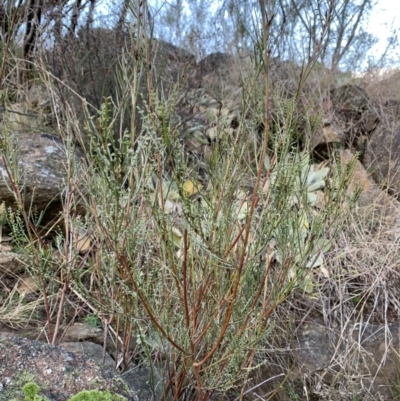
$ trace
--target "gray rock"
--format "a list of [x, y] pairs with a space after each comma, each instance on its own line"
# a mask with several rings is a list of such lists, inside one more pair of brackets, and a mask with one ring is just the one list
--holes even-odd
[[47, 396], [50, 400], [65, 401], [81, 391], [90, 390], [109, 391], [113, 394], [118, 394], [132, 401], [137, 400], [135, 392], [129, 389], [124, 381], [116, 371], [108, 368], [100, 367], [91, 359], [68, 352], [59, 347], [16, 337], [6, 337], [0, 336], [0, 389], [0, 400], [10, 400], [20, 396], [23, 385], [29, 382], [34, 382], [42, 388], [40, 395]]
[[375, 181], [381, 186], [389, 190], [390, 193], [397, 197], [400, 195], [400, 123], [399, 119], [400, 115], [399, 102], [392, 102], [384, 106], [383, 105], [381, 122], [376, 130], [372, 135], [367, 147], [364, 159], [364, 165], [371, 173]]
[[335, 116], [336, 122], [345, 135], [347, 144], [351, 147], [363, 154], [365, 150], [368, 140], [376, 128], [379, 122], [379, 117], [366, 90], [360, 86], [351, 84], [352, 85], [344, 85], [334, 89], [330, 93], [333, 111]]
[[344, 331], [339, 328], [329, 327], [319, 320], [314, 320], [303, 325], [298, 331], [296, 348], [297, 364], [300, 373], [309, 377], [316, 375], [329, 385], [337, 384], [344, 376], [354, 378], [354, 391], [368, 392], [368, 397], [376, 397], [364, 399], [392, 399], [388, 383], [398, 381], [398, 355], [395, 350], [400, 346], [400, 326], [398, 322], [386, 325], [362, 323], [349, 323]]
[[64, 342], [59, 345], [60, 347], [69, 352], [73, 352], [77, 355], [86, 357], [91, 359], [95, 361], [99, 366], [103, 366], [107, 368], [114, 369], [115, 363], [113, 359], [106, 353], [105, 354], [102, 346], [88, 341], [84, 341], [80, 342]]
[[[44, 212], [43, 223], [59, 218], [62, 210], [62, 193], [66, 186], [67, 178], [67, 151], [64, 142], [59, 138], [46, 134], [29, 134], [13, 133], [10, 138], [11, 142], [10, 146], [16, 146], [16, 164], [14, 168], [18, 170], [18, 182], [11, 183], [10, 174], [14, 181], [15, 177], [10, 170], [10, 166], [13, 162], [11, 153], [7, 150], [3, 151], [11, 157], [6, 161], [7, 167], [2, 159], [0, 159], [0, 202], [5, 202], [7, 207], [15, 205], [15, 197], [11, 190], [14, 184], [18, 185], [26, 210], [32, 209], [38, 214]], [[76, 148], [75, 152], [76, 162], [80, 163], [84, 161], [83, 153]], [[78, 203], [77, 207], [78, 211], [83, 213], [83, 207]]]

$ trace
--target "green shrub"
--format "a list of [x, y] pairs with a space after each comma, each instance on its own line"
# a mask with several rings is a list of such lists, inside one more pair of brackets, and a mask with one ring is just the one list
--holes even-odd
[[[112, 395], [110, 392], [106, 391], [91, 390], [89, 391], [83, 391], [70, 398], [68, 401], [123, 401], [127, 399], [122, 396], [116, 394]], [[25, 397], [24, 401], [48, 401], [47, 397], [39, 396], [40, 388], [35, 382], [30, 382], [24, 385], [23, 390]]]

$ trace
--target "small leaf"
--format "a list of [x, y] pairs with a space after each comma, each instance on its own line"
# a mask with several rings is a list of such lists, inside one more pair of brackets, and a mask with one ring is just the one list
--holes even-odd
[[307, 186], [308, 186], [307, 190], [310, 192], [323, 188], [325, 185], [324, 179], [325, 179], [329, 171], [328, 167], [321, 169], [317, 171], [313, 171], [308, 174], [307, 181]]
[[172, 238], [173, 242], [177, 247], [181, 247], [182, 243], [183, 234], [181, 232], [178, 228], [174, 227], [172, 227]]
[[290, 267], [288, 271], [288, 276], [290, 280], [295, 280], [297, 276], [297, 272], [294, 267]]
[[314, 289], [314, 286], [312, 278], [308, 275], [305, 277], [304, 286], [304, 292], [307, 294], [312, 294]]
[[299, 217], [299, 224], [301, 228], [309, 229], [309, 223], [307, 213], [304, 209]]
[[173, 212], [175, 204], [175, 203], [168, 199], [167, 199], [164, 204], [164, 212], [165, 214], [169, 214]]
[[202, 187], [202, 186], [200, 183], [192, 181], [193, 180], [187, 180], [183, 185], [183, 189], [185, 193], [189, 196], [196, 194], [197, 194]]
[[269, 170], [270, 166], [271, 162], [270, 164], [270, 157], [267, 155], [266, 154], [264, 161], [264, 166], [266, 170]]
[[79, 228], [77, 233], [74, 233], [74, 238], [73, 243], [74, 247], [78, 253], [84, 253], [88, 251], [91, 245], [91, 239], [87, 231], [88, 230], [82, 229], [84, 228]]
[[2, 220], [6, 215], [6, 207], [5, 202], [2, 202], [0, 205], [0, 219]]
[[315, 256], [317, 255], [313, 255], [313, 256], [309, 261], [306, 266], [308, 268], [313, 268], [321, 266], [324, 262], [324, 256], [322, 252], [321, 252], [317, 258]]
[[329, 278], [330, 276], [328, 269], [322, 265], [320, 266], [320, 270], [322, 274], [325, 278]]
[[331, 248], [332, 244], [332, 241], [329, 240], [324, 238], [320, 238], [316, 243], [316, 245], [317, 249], [322, 251], [324, 253], [328, 252]]
[[308, 197], [309, 203], [319, 209], [323, 209], [326, 203], [326, 197], [323, 191], [319, 190], [316, 191], [311, 193], [312, 192], [308, 192]]
[[244, 202], [243, 201], [239, 207], [238, 216], [238, 220], [242, 220], [246, 219], [249, 211], [248, 203], [249, 202], [245, 201]]
[[169, 199], [173, 201], [179, 200], [180, 198], [179, 193], [176, 191], [169, 191], [167, 197], [167, 199]]
[[312, 206], [316, 206], [318, 199], [316, 194], [311, 192], [309, 192], [307, 193], [308, 203]]
[[6, 206], [5, 202], [2, 202], [0, 205], [0, 244], [2, 241], [2, 235], [3, 225], [7, 220]]

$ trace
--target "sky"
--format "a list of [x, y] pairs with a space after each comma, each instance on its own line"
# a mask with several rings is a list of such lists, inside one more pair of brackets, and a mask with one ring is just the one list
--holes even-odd
[[[397, 37], [400, 45], [400, 0], [377, 0], [377, 3], [371, 13], [371, 16], [366, 30], [381, 40], [370, 50], [369, 55], [372, 56], [380, 54], [384, 52], [387, 39], [390, 35], [393, 29], [397, 29]], [[393, 54], [395, 60], [399, 63], [400, 53], [400, 47], [395, 54]]]
[[[381, 56], [385, 52], [388, 37], [390, 36], [394, 29], [397, 30], [396, 36], [399, 43], [399, 46], [388, 55], [392, 62], [393, 67], [400, 68], [400, 0], [375, 0], [376, 3], [371, 12], [370, 18], [366, 25], [365, 30], [378, 38], [378, 43], [367, 53], [367, 57], [374, 58]], [[359, 72], [363, 72], [368, 66], [366, 62], [365, 65], [360, 65]], [[150, 4], [155, 4], [160, 2], [158, 1], [148, 0]], [[104, 5], [108, 4], [109, 0], [103, 0]]]

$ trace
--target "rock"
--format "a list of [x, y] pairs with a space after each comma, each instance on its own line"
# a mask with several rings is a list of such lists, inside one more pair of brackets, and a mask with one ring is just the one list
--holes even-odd
[[[145, 367], [142, 362], [139, 366], [130, 366], [122, 375], [123, 380], [128, 385], [130, 389], [134, 389], [137, 395], [139, 400], [151, 400], [155, 390], [158, 396], [156, 399], [161, 396], [163, 380], [161, 376], [157, 372], [155, 367], [151, 368]], [[101, 345], [86, 341], [81, 342], [65, 342], [60, 344], [60, 347], [77, 355], [92, 359], [99, 366], [111, 369], [115, 368], [115, 362], [108, 353], [105, 353], [105, 358], [103, 364], [103, 357], [104, 351]]]
[[124, 396], [128, 400], [138, 400], [134, 390], [128, 388], [121, 376], [114, 370], [108, 368], [100, 367], [91, 359], [68, 352], [59, 347], [16, 337], [6, 337], [0, 336], [0, 400], [11, 400], [20, 395], [23, 385], [29, 382], [34, 382], [42, 388], [41, 394], [55, 401], [65, 401], [81, 391], [88, 390], [110, 391], [110, 393]]
[[[348, 191], [349, 196], [352, 196], [359, 191], [360, 195], [357, 203], [362, 212], [365, 216], [369, 216], [375, 220], [381, 220], [385, 219], [390, 220], [393, 225], [400, 223], [400, 202], [381, 189], [379, 187], [374, 181], [371, 176], [358, 159], [356, 162], [353, 176], [349, 184]], [[348, 165], [354, 157], [350, 150], [346, 149], [341, 151], [340, 154], [341, 161], [344, 166]]]
[[125, 382], [129, 384], [130, 387], [135, 389], [135, 391], [138, 396], [139, 400], [161, 400], [165, 384], [165, 380], [163, 379], [166, 375], [161, 373], [154, 367], [149, 368], [145, 362], [139, 366], [132, 367], [122, 374]]
[[14, 102], [10, 104], [4, 109], [0, 108], [0, 118], [1, 116], [0, 127], [2, 130], [6, 129], [10, 132], [41, 133], [54, 133], [57, 131], [55, 125], [56, 117], [60, 112], [61, 105], [53, 92], [52, 92], [44, 85], [34, 82], [29, 85], [24, 85], [17, 93], [18, 102]]
[[345, 135], [347, 144], [358, 151], [364, 153], [366, 147], [366, 143], [379, 123], [379, 117], [372, 104], [369, 96], [365, 89], [357, 85], [350, 84], [341, 86], [332, 90], [330, 94], [331, 98], [333, 112], [335, 116], [335, 121]]
[[[348, 187], [348, 194], [352, 197], [357, 191], [361, 191], [361, 196], [371, 190], [374, 184], [370, 177], [361, 163], [358, 159], [355, 164], [354, 172]], [[343, 166], [348, 166], [353, 159], [354, 155], [350, 150], [346, 149], [340, 152], [340, 156], [341, 162]]]
[[369, 108], [369, 98], [368, 94], [365, 89], [357, 85], [350, 84], [341, 86], [335, 89], [331, 92], [333, 105], [336, 111], [344, 113], [348, 111], [354, 112], [357, 114], [361, 113]]
[[[118, 31], [102, 28], [95, 28], [89, 29], [83, 28], [77, 32], [77, 38], [66, 37], [57, 44], [57, 48], [51, 50], [48, 55], [48, 62], [49, 68], [57, 78], [63, 81], [72, 91], [63, 86], [59, 88], [59, 97], [68, 101], [72, 106], [77, 119], [83, 127], [86, 116], [83, 105], [88, 106], [88, 112], [95, 116], [106, 98], [111, 98], [117, 104], [122, 104], [120, 89], [124, 89], [125, 83], [118, 81], [117, 76], [123, 77], [126, 72], [128, 79], [136, 82], [137, 95], [136, 104], [141, 111], [136, 110], [135, 121], [138, 133], [141, 129], [142, 113], [147, 114], [148, 98], [154, 96], [166, 102], [171, 102], [170, 98], [177, 89], [184, 92], [190, 85], [197, 88], [199, 84], [197, 64], [194, 55], [165, 41], [153, 39], [147, 41], [134, 39], [127, 31]], [[131, 127], [131, 120], [133, 113], [126, 110], [124, 114], [123, 124], [124, 128]], [[89, 139], [82, 129], [80, 133], [85, 144], [89, 144]], [[119, 122], [115, 128], [115, 134], [119, 139]], [[124, 99], [128, 104], [128, 109], [131, 104], [131, 99]], [[133, 70], [134, 64], [137, 68], [135, 78]], [[152, 95], [148, 92], [151, 85]]]
[[[17, 183], [21, 192], [21, 196], [27, 210], [31, 210], [36, 212], [38, 217], [41, 212], [44, 212], [42, 224], [45, 224], [53, 219], [58, 219], [62, 210], [62, 199], [61, 194], [65, 187], [68, 178], [66, 168], [67, 164], [66, 151], [66, 147], [61, 139], [47, 134], [27, 134], [15, 133], [10, 138], [12, 142], [16, 144], [17, 149], [16, 156], [19, 182]], [[3, 160], [0, 160], [0, 170], [1, 174], [0, 183], [0, 202], [5, 202], [7, 207], [15, 205], [14, 195], [9, 190], [10, 182], [7, 170], [10, 171], [10, 166], [5, 166]], [[79, 149], [75, 149], [76, 163], [84, 162], [84, 158], [83, 154]], [[77, 213], [84, 213], [83, 207], [77, 202]]]
[[206, 155], [211, 152], [211, 145], [222, 138], [223, 136], [233, 138], [235, 130], [239, 126], [240, 110], [224, 107], [223, 104], [209, 94], [202, 88], [198, 89], [192, 90], [185, 94], [176, 115], [180, 119], [176, 123], [185, 146], [188, 151], [198, 155], [202, 154]]
[[344, 134], [338, 129], [338, 127], [329, 120], [322, 120], [322, 126], [315, 134], [311, 139], [310, 144], [310, 150], [318, 153], [322, 153], [321, 152], [320, 148], [326, 148], [329, 144], [336, 143], [340, 143], [344, 142], [345, 138]]
[[229, 71], [231, 66], [233, 62], [233, 57], [225, 53], [217, 52], [211, 54], [207, 56], [198, 63], [198, 67], [200, 71], [201, 77], [203, 77], [211, 73], [221, 75]]
[[208, 93], [222, 103], [223, 107], [232, 108], [241, 105], [242, 89], [242, 78], [240, 75], [240, 68], [235, 61], [234, 57], [225, 53], [216, 52], [209, 55], [200, 61], [198, 65], [201, 87]]
[[33, 294], [37, 292], [39, 292], [39, 288], [37, 284], [38, 279], [36, 279], [36, 280], [29, 276], [20, 276], [18, 281], [16, 287], [17, 292], [23, 297]]
[[98, 327], [94, 327], [87, 323], [81, 323], [77, 322], [79, 323], [75, 323], [67, 328], [63, 336], [63, 341], [67, 342], [93, 341], [97, 344], [103, 344], [104, 338], [103, 330]]
[[[82, 322], [77, 322], [70, 326], [68, 326], [63, 335], [61, 341], [71, 343], [90, 342], [100, 346], [103, 350], [104, 339], [105, 337], [103, 328], [98, 327], [94, 327], [88, 323]], [[110, 332], [106, 340], [106, 350], [109, 355], [115, 356], [116, 350], [115, 342], [115, 338]], [[124, 349], [125, 343], [124, 345], [121, 341], [118, 345], [118, 352], [122, 352], [122, 350], [127, 353], [137, 351], [137, 343], [133, 334], [129, 343], [129, 349]]]
[[372, 135], [367, 147], [364, 159], [364, 164], [368, 171], [370, 171], [374, 179], [381, 187], [385, 188], [392, 194], [398, 198], [400, 194], [400, 124], [399, 120], [400, 114], [400, 102], [392, 102], [382, 106], [382, 117], [380, 125]]
[[24, 271], [24, 266], [19, 255], [15, 253], [7, 251], [3, 252], [0, 248], [0, 276], [3, 280], [6, 277], [15, 277]]
[[194, 55], [185, 50], [162, 40], [157, 40], [153, 39], [152, 46], [153, 62], [152, 71], [154, 75], [154, 83], [157, 90], [165, 95], [169, 92], [174, 89], [176, 85], [182, 90], [188, 87], [188, 85], [193, 85], [198, 79], [197, 63]]
[[[299, 329], [295, 346], [297, 359], [296, 364], [302, 376], [312, 377], [316, 375], [324, 381], [328, 386], [343, 384], [343, 375], [354, 378], [354, 391], [359, 390], [362, 394], [364, 389], [368, 389], [369, 396], [376, 397], [370, 399], [393, 399], [388, 383], [398, 381], [398, 355], [395, 350], [399, 348], [400, 342], [400, 324], [397, 322], [386, 325], [363, 323], [349, 323], [345, 331], [326, 326], [322, 321], [314, 320], [302, 325]], [[388, 348], [388, 338], [392, 340]]]
[[[103, 348], [101, 345], [86, 341], [80, 342], [63, 342], [58, 345], [66, 351], [71, 352], [77, 355], [86, 357], [90, 358], [96, 362], [99, 366], [103, 366], [107, 368], [114, 369], [115, 365], [114, 361], [109, 354], [103, 352]], [[104, 363], [103, 360], [103, 354], [104, 356]]]

